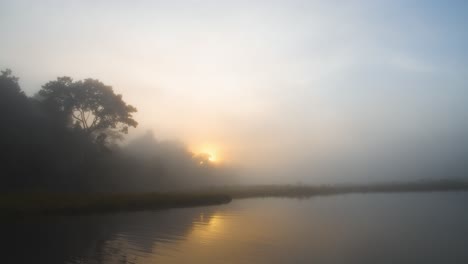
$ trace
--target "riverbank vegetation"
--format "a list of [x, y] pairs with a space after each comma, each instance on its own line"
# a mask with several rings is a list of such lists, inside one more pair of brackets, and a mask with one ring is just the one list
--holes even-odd
[[468, 181], [453, 181], [441, 180], [439, 181], [429, 181], [398, 183], [385, 183], [362, 185], [322, 185], [318, 186], [308, 185], [271, 185], [214, 187], [208, 189], [190, 190], [174, 192], [146, 193], [96, 194], [66, 194], [52, 193], [46, 194], [35, 193], [26, 194], [17, 193], [0, 195], [0, 215], [60, 214], [79, 214], [145, 210], [151, 210], [198, 206], [218, 205], [228, 203], [233, 199], [277, 197], [292, 198], [308, 198], [316, 196], [358, 193], [386, 193], [421, 192], [468, 191]]
[[186, 207], [216, 205], [231, 202], [231, 198], [227, 195], [214, 193], [186, 192], [179, 192], [177, 193], [142, 193], [108, 194], [46, 194], [42, 193], [21, 194], [17, 193], [13, 194], [4, 194], [0, 195], [0, 215], [6, 215], [10, 216], [21, 215], [78, 214], [103, 213], [125, 211], [151, 210], [162, 209]]

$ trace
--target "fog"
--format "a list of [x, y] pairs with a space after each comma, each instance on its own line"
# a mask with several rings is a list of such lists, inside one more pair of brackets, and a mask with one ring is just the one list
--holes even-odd
[[[427, 179], [466, 178], [468, 174], [468, 59], [467, 4], [461, 0], [445, 3], [434, 1], [192, 1], [73, 1], [6, 1], [0, 1], [0, 36], [0, 70], [11, 68], [29, 99], [34, 98], [44, 84], [61, 76], [71, 76], [74, 80], [97, 79], [112, 87], [125, 101], [139, 110], [132, 115], [139, 125], [108, 146], [112, 151], [110, 163], [124, 166], [97, 167], [108, 176], [100, 184], [112, 188], [154, 189], [218, 184], [325, 183], [408, 181]], [[56, 137], [50, 136], [51, 130], [32, 130], [37, 125], [24, 125], [35, 133], [44, 133], [25, 143], [30, 134], [18, 135], [23, 149], [18, 149], [6, 138], [1, 142], [19, 151], [29, 151], [31, 161], [42, 152], [30, 146], [41, 145], [45, 153], [49, 153]], [[52, 120], [51, 117], [29, 117], [30, 113], [44, 113], [41, 107], [34, 103], [33, 111], [22, 108], [18, 112], [28, 112], [27, 120]], [[53, 170], [54, 176], [72, 171], [73, 166], [64, 163]], [[52, 152], [59, 158], [61, 152], [56, 149]], [[1, 130], [9, 125], [6, 118]], [[60, 138], [66, 143], [71, 138]]]

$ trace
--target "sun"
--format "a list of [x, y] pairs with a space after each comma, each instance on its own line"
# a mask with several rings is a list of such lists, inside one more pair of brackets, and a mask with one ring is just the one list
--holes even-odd
[[208, 160], [211, 162], [216, 162], [217, 160], [217, 159], [216, 155], [209, 153], [207, 154], [209, 155]]
[[[212, 163], [220, 163], [222, 159], [220, 155], [219, 154], [219, 150], [220, 152], [219, 146], [211, 145], [206, 144], [206, 145], [199, 146], [191, 148], [191, 152], [196, 156], [203, 157], [203, 159], [207, 162]], [[204, 163], [206, 163], [205, 162], [201, 161]]]

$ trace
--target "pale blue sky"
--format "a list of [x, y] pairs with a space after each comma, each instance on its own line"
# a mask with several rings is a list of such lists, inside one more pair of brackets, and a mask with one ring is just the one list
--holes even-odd
[[[285, 175], [300, 180], [325, 180], [317, 171], [330, 171], [325, 164], [364, 175], [363, 168], [382, 171], [389, 167], [402, 168], [409, 161], [417, 167], [436, 160], [455, 159], [457, 142], [466, 142], [468, 122], [468, 6], [466, 1], [147, 1], [0, 1], [0, 68], [11, 68], [28, 94], [34, 94], [42, 84], [58, 76], [67, 75], [77, 79], [92, 77], [111, 85], [139, 110], [138, 117], [141, 124], [133, 136], [152, 128], [160, 139], [181, 139], [194, 151], [208, 149], [226, 160], [242, 166], [252, 175], [268, 175], [282, 180]], [[338, 174], [337, 178], [350, 180], [351, 176]], [[380, 177], [372, 170], [369, 177]]]

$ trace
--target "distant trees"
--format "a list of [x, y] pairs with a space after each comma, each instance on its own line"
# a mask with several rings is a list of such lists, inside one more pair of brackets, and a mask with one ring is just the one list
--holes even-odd
[[86, 79], [82, 81], [74, 81], [69, 77], [59, 77], [57, 80], [46, 83], [39, 92], [39, 94], [47, 105], [62, 115], [65, 121], [75, 128], [80, 129], [87, 135], [92, 135], [98, 142], [103, 140], [110, 134], [121, 133], [128, 134], [128, 127], [135, 127], [139, 124], [133, 118], [132, 114], [136, 112], [136, 108], [123, 102], [121, 95], [115, 94], [112, 88], [95, 79]]
[[19, 189], [26, 185], [30, 186], [37, 185], [36, 177], [30, 172], [42, 173], [35, 169], [43, 164], [42, 157], [38, 158], [37, 151], [44, 152], [41, 135], [49, 134], [46, 128], [47, 126], [42, 123], [43, 119], [39, 118], [34, 109], [34, 105], [25, 94], [21, 90], [18, 82], [18, 78], [13, 75], [11, 70], [7, 70], [1, 71], [0, 78], [0, 172], [0, 190], [11, 188]]
[[209, 167], [211, 162], [210, 161], [211, 155], [205, 153], [201, 153], [193, 156], [194, 161], [195, 160], [198, 165], [202, 166]]

